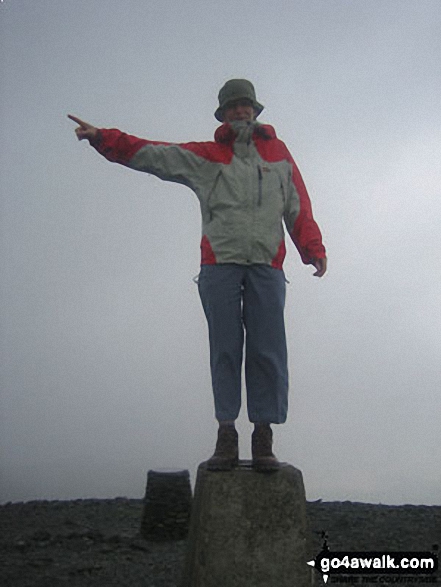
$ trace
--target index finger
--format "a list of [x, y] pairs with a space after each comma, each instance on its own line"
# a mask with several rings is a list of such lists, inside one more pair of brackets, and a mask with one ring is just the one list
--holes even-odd
[[68, 118], [72, 120], [81, 126], [82, 128], [86, 129], [91, 125], [72, 115], [68, 114]]

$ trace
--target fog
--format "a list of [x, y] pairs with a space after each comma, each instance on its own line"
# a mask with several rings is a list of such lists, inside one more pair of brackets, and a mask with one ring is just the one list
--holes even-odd
[[[210, 381], [207, 329], [194, 278], [199, 272], [200, 214], [196, 197], [189, 189], [107, 162], [84, 142], [77, 142], [68, 112], [100, 127], [117, 128], [144, 138], [168, 141], [211, 140], [218, 124], [214, 117], [218, 91], [228, 78], [250, 78], [265, 109], [259, 120], [273, 125], [292, 153], [305, 180], [329, 256], [328, 274], [322, 279], [314, 278], [290, 242], [284, 267], [288, 281], [286, 309], [290, 376], [290, 405], [287, 423], [274, 427], [276, 456], [302, 470], [308, 499], [346, 500], [393, 504], [441, 504], [441, 310], [441, 265], [437, 255], [441, 237], [440, 90], [441, 3], [437, 0], [278, 0], [274, 1], [132, 0], [56, 1], [4, 0], [0, 5], [1, 67], [1, 298], [0, 501], [92, 497], [143, 496], [148, 469], [171, 467], [190, 469], [193, 479], [198, 464], [212, 455], [217, 431]], [[251, 426], [243, 408], [239, 422], [241, 458], [249, 458]]]

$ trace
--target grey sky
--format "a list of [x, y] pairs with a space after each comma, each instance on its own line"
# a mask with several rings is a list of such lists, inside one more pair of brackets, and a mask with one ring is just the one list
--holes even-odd
[[[5, 0], [0, 5], [1, 67], [1, 333], [0, 500], [85, 497], [142, 496], [148, 468], [179, 466], [192, 470], [212, 453], [216, 434], [210, 383], [206, 325], [193, 277], [198, 274], [200, 227], [197, 199], [189, 189], [111, 164], [75, 138], [69, 112], [101, 127], [114, 127], [145, 138], [168, 141], [209, 140], [213, 138], [218, 89], [233, 76], [251, 79], [265, 108], [260, 120], [273, 124], [299, 164], [329, 253], [329, 273], [320, 281], [301, 263], [291, 242], [284, 269], [289, 280], [286, 314], [290, 359], [291, 394], [288, 422], [275, 430], [277, 456], [302, 469], [308, 499], [441, 504], [441, 341], [441, 265], [437, 256], [441, 235], [441, 114], [441, 2], [437, 0], [223, 0], [124, 0]], [[243, 411], [239, 424], [242, 458], [248, 458], [251, 427]]]

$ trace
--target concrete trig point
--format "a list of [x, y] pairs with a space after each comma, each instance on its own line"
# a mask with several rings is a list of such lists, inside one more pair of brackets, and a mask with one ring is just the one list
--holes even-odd
[[181, 587], [311, 587], [311, 569], [307, 566], [306, 545], [307, 524], [305, 491], [301, 472], [289, 464], [282, 463], [279, 471], [267, 474], [258, 473], [252, 470], [250, 461], [240, 461], [238, 467], [230, 472], [210, 472], [204, 462], [198, 468], [190, 525], [187, 555]]

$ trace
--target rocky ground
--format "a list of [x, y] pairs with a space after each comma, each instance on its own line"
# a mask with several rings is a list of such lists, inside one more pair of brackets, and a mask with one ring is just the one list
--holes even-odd
[[[178, 587], [185, 553], [185, 540], [166, 542], [145, 541], [139, 534], [143, 505], [142, 500], [119, 498], [112, 500], [42, 501], [0, 505], [0, 587], [174, 587]], [[322, 533], [326, 532], [331, 550], [370, 551], [431, 551], [441, 544], [441, 506], [390, 506], [345, 502], [308, 502], [308, 512], [311, 542], [309, 547], [312, 558], [318, 553], [323, 543]], [[430, 578], [430, 585], [436, 580], [441, 583], [439, 575]]]

